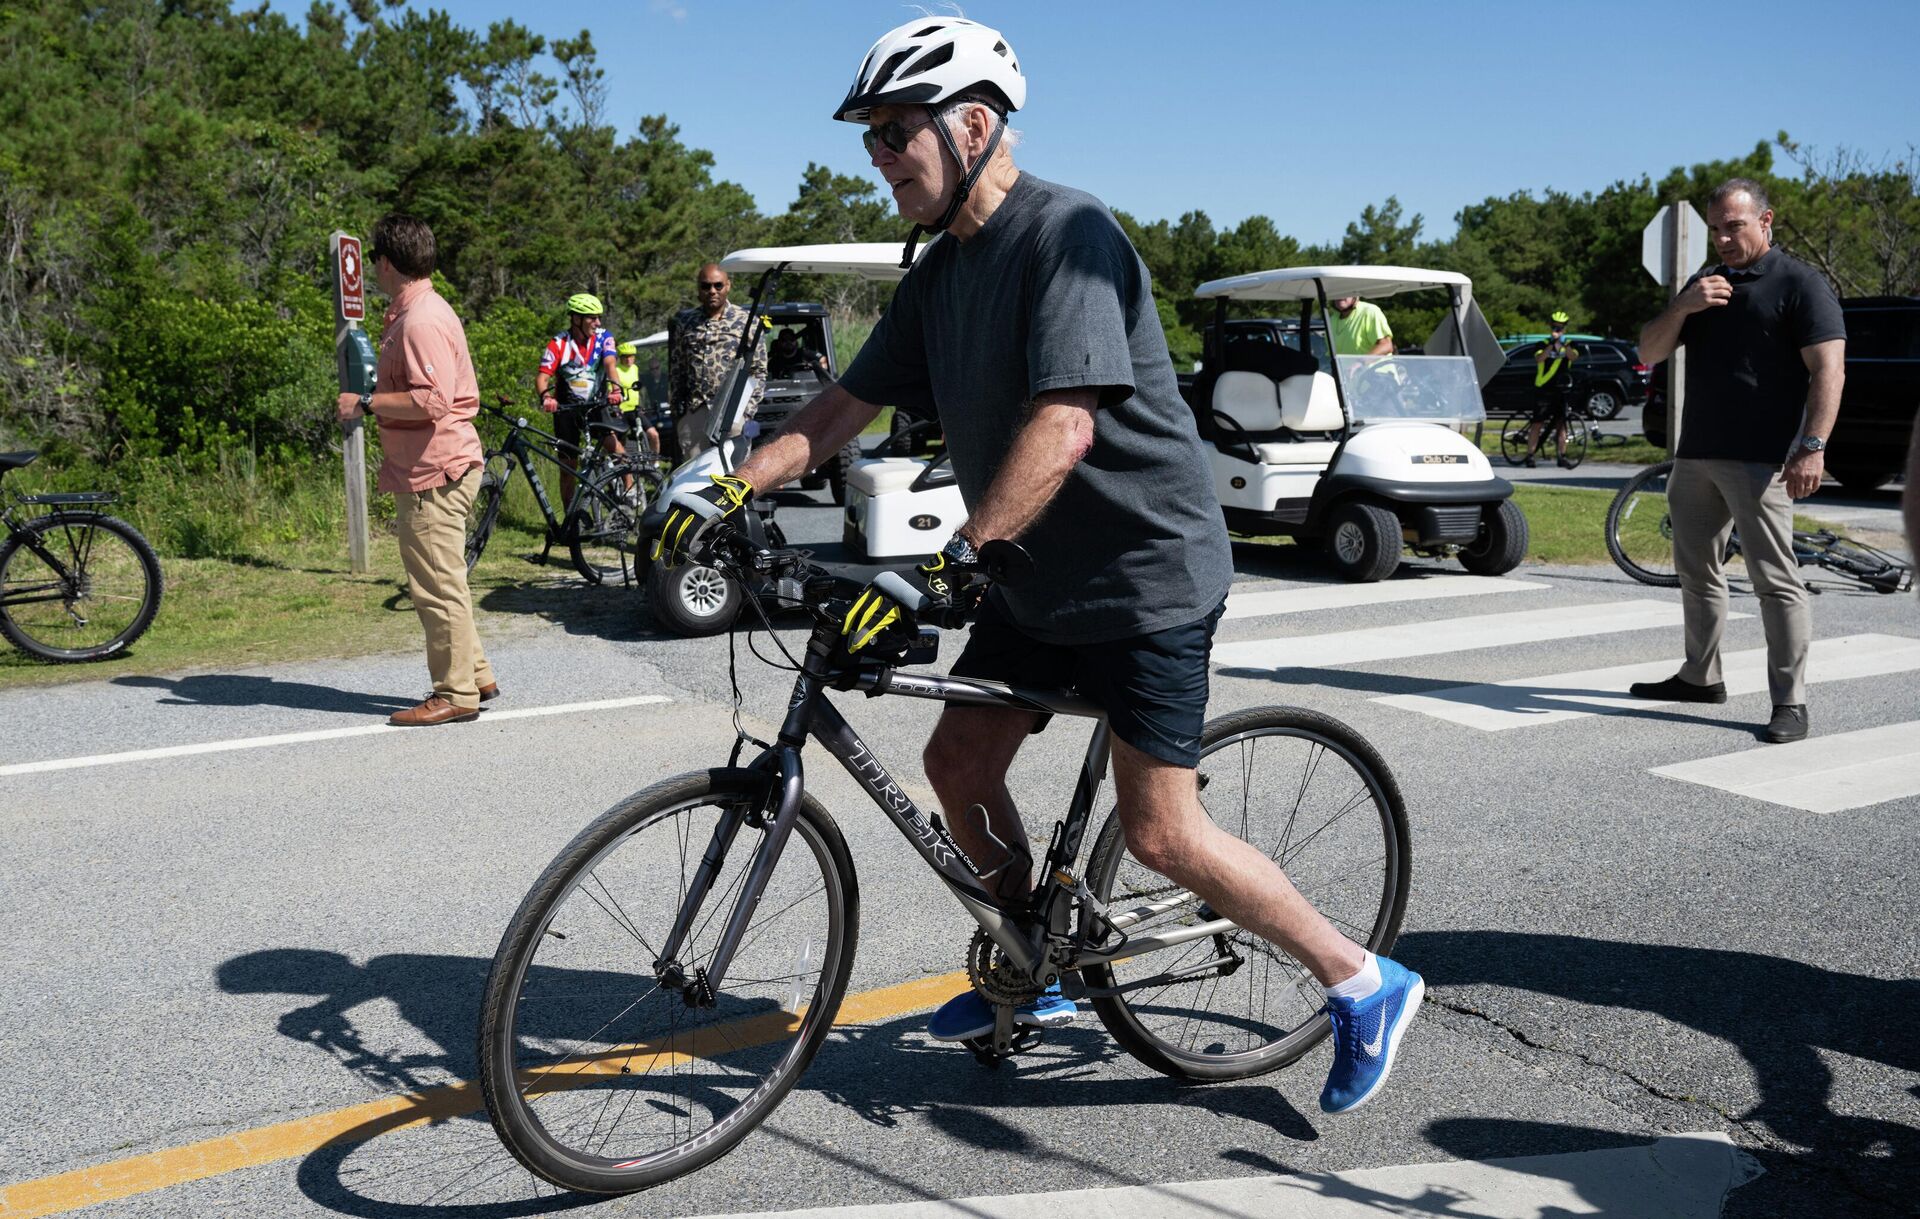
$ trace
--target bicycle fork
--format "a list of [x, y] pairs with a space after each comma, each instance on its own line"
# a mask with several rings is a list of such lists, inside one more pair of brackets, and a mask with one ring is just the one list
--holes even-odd
[[[661, 985], [679, 991], [688, 1007], [711, 1007], [789, 839], [802, 802], [803, 776], [798, 750], [783, 748], [768, 753], [750, 769], [710, 771], [717, 783], [736, 786], [742, 798], [726, 806], [716, 824], [669, 933], [653, 966]], [[764, 826], [764, 835], [757, 847], [716, 948], [704, 966], [696, 965], [690, 974], [679, 956], [744, 826]], [[771, 765], [779, 767], [777, 777], [766, 772]]]

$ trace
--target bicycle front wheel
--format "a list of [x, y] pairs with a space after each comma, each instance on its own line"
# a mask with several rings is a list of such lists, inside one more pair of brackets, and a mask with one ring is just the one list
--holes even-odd
[[1503, 427], [1501, 438], [1501, 450], [1503, 458], [1509, 465], [1520, 466], [1525, 462], [1530, 454], [1529, 437], [1529, 424], [1510, 422]]
[[1628, 480], [1610, 503], [1606, 519], [1606, 546], [1615, 563], [1635, 580], [1658, 587], [1676, 587], [1680, 584], [1675, 564], [1668, 487], [1673, 465], [1671, 461], [1647, 467]]
[[[1387, 954], [1398, 934], [1408, 890], [1411, 856], [1404, 804], [1395, 780], [1377, 752], [1354, 731], [1333, 718], [1302, 709], [1266, 706], [1215, 719], [1204, 728], [1198, 771], [1201, 801], [1215, 825], [1277, 863], [1302, 896], [1347, 936], [1377, 953]], [[1083, 972], [1091, 989], [1120, 988], [1122, 993], [1093, 999], [1095, 1010], [1116, 1041], [1138, 1060], [1172, 1077], [1199, 1080], [1231, 1080], [1262, 1074], [1294, 1062], [1331, 1032], [1322, 988], [1303, 966], [1268, 941], [1237, 927], [1226, 932]], [[1142, 864], [1128, 851], [1118, 814], [1108, 816], [1089, 859], [1089, 885], [1129, 938], [1212, 921], [1218, 917], [1199, 897]]]
[[124, 521], [97, 512], [55, 513], [29, 521], [0, 545], [0, 635], [31, 655], [58, 663], [99, 660], [119, 653], [146, 631], [159, 609], [163, 584], [158, 559], [142, 535]]
[[[857, 931], [857, 889], [852, 862], [838, 829], [820, 805], [807, 797], [724, 979], [712, 989], [704, 976], [766, 830], [745, 820], [753, 801], [699, 773], [661, 782], [606, 812], [567, 846], [537, 881], [504, 934], [485, 987], [479, 1038], [480, 1088], [502, 1144], [531, 1172], [562, 1188], [599, 1193], [636, 1192], [693, 1171], [725, 1154], [778, 1105], [807, 1066], [833, 1022], [847, 983]], [[703, 858], [718, 855], [719, 872], [671, 961], [661, 955]]]
[[464, 549], [466, 567], [469, 575], [484, 552], [499, 518], [512, 468], [508, 459], [498, 453], [486, 457], [481, 484], [472, 507], [467, 530]]
[[608, 572], [638, 571], [641, 540], [640, 521], [659, 478], [656, 469], [623, 459], [580, 490], [568, 540], [570, 558], [575, 568], [589, 583], [600, 584]]

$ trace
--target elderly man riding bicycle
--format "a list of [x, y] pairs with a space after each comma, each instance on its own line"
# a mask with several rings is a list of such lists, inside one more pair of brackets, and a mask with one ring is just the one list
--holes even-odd
[[[1232, 574], [1229, 545], [1191, 413], [1180, 398], [1144, 266], [1109, 211], [1092, 196], [1024, 174], [1014, 165], [1006, 116], [1025, 103], [1026, 84], [1010, 46], [997, 31], [959, 18], [927, 17], [901, 25], [874, 44], [834, 118], [863, 125], [866, 150], [914, 232], [944, 235], [913, 265], [853, 366], [732, 475], [714, 476], [714, 487], [676, 497], [658, 546], [664, 562], [679, 562], [711, 523], [737, 516], [751, 499], [827, 461], [889, 402], [939, 417], [970, 514], [966, 524], [908, 576], [882, 575], [853, 605], [842, 626], [853, 653], [913, 629], [915, 615], [938, 607], [989, 540], [1018, 538], [1035, 559], [1032, 579], [991, 593], [953, 675], [1074, 687], [1107, 709], [1113, 734], [1112, 765], [1128, 847], [1143, 862], [1298, 959], [1326, 989], [1335, 1029], [1336, 1059], [1320, 1102], [1329, 1113], [1350, 1110], [1376, 1094], [1424, 993], [1419, 976], [1349, 940], [1303, 898], [1274, 861], [1212, 823], [1198, 796], [1195, 767], [1208, 690], [1208, 653]], [[962, 848], [983, 863], [1011, 862], [998, 876], [1001, 897], [1017, 901], [1032, 885], [1027, 836], [1005, 780], [1015, 753], [1048, 717], [1012, 707], [947, 706], [924, 753], [924, 766]], [[992, 1026], [991, 1005], [971, 990], [943, 1006], [928, 1026], [935, 1037], [965, 1041]], [[1054, 988], [1019, 1010], [1020, 1022], [1045, 1027], [1072, 1021], [1077, 1009]]]

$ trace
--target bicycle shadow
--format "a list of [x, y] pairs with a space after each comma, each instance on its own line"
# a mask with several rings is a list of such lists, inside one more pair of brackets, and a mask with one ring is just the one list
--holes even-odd
[[376, 695], [307, 683], [285, 681], [262, 675], [206, 674], [177, 678], [153, 676], [122, 676], [111, 679], [112, 685], [169, 692], [170, 696], [156, 699], [155, 705], [248, 707], [273, 706], [357, 715], [386, 715], [412, 706], [417, 701], [396, 696]]
[[[1729, 1195], [1726, 1216], [1838, 1213], [1836, 1202], [1906, 1215], [1920, 1176], [1920, 1130], [1901, 1121], [1858, 1113], [1864, 1098], [1850, 1094], [1836, 1106], [1834, 1072], [1825, 1056], [1841, 1055], [1908, 1073], [1920, 1071], [1920, 1030], [1912, 1016], [1920, 1002], [1920, 980], [1873, 978], [1745, 951], [1628, 943], [1562, 935], [1488, 931], [1411, 932], [1401, 938], [1395, 955], [1415, 964], [1429, 982], [1431, 1002], [1458, 998], [1440, 988], [1503, 987], [1599, 1007], [1646, 1013], [1719, 1040], [1736, 1051], [1751, 1072], [1759, 1098], [1747, 1112], [1724, 1115], [1753, 1136], [1741, 1141], [1767, 1175]], [[1542, 1143], [1577, 1148], [1618, 1135], [1492, 1117], [1435, 1122], [1425, 1131], [1434, 1144], [1458, 1158], [1483, 1159]], [[1707, 1091], [1716, 1080], [1635, 1081], [1668, 1092]], [[1475, 997], [1475, 1006], [1498, 1007], [1494, 999]], [[1720, 1109], [1709, 1095], [1697, 1103]]]
[[[313, 1202], [341, 1213], [370, 1216], [508, 1216], [534, 1214], [596, 1200], [557, 1192], [524, 1172], [502, 1148], [481, 1108], [475, 1079], [475, 1021], [490, 960], [431, 954], [389, 954], [357, 964], [340, 952], [285, 947], [243, 954], [220, 964], [216, 979], [225, 993], [310, 995], [317, 1001], [288, 1009], [276, 1023], [283, 1037], [323, 1050], [379, 1094], [404, 1098], [304, 1157], [297, 1171], [298, 1188]], [[836, 1027], [798, 1086], [878, 1127], [892, 1128], [911, 1115], [973, 1149], [1052, 1157], [1125, 1184], [1140, 1183], [1073, 1152], [1071, 1140], [1043, 1147], [998, 1113], [1067, 1105], [1113, 1109], [1173, 1105], [1216, 1119], [1231, 1116], [1252, 1124], [1259, 1145], [1275, 1136], [1301, 1143], [1318, 1138], [1315, 1128], [1266, 1082], [1189, 1088], [1156, 1074], [1117, 1081], [1102, 1071], [1122, 1055], [1089, 1016], [1074, 1028], [1053, 1032], [1038, 1050], [995, 1070], [985, 1069], [964, 1050], [920, 1037], [926, 1014], [918, 1012], [880, 1025]], [[433, 1048], [409, 1051], [377, 1048], [354, 1020], [353, 1010], [367, 1004], [391, 1005]], [[583, 971], [555, 971], [566, 987], [632, 984], [631, 976]], [[881, 1163], [841, 1157], [847, 1168], [886, 1183], [911, 1186]], [[682, 1088], [698, 1081], [683, 1073], [676, 1080]]]

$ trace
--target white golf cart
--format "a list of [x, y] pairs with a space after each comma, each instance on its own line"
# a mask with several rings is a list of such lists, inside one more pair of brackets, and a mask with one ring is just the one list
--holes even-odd
[[[1475, 574], [1501, 575], [1519, 564], [1527, 551], [1528, 529], [1507, 481], [1495, 476], [1485, 456], [1458, 428], [1485, 418], [1480, 388], [1501, 365], [1502, 352], [1472, 298], [1469, 278], [1454, 272], [1387, 266], [1332, 266], [1277, 269], [1211, 281], [1196, 288], [1196, 297], [1218, 301], [1200, 371], [1189, 400], [1209, 449], [1215, 485], [1230, 530], [1240, 534], [1289, 536], [1303, 543], [1322, 543], [1333, 566], [1350, 581], [1378, 581], [1395, 571], [1405, 546], [1426, 557], [1455, 556]], [[1450, 308], [1418, 355], [1338, 356], [1327, 361], [1280, 341], [1235, 341], [1227, 314], [1229, 301], [1296, 302], [1300, 308], [1299, 335], [1312, 333], [1314, 308], [1326, 313], [1329, 300], [1352, 295], [1375, 300], [1420, 290], [1445, 291]]]
[[[761, 319], [775, 300], [784, 274], [843, 275], [894, 283], [904, 276], [898, 243], [853, 243], [746, 249], [728, 255], [719, 265], [733, 275], [758, 273], [742, 342], [727, 373], [707, 437], [713, 446], [677, 467], [662, 495], [643, 518], [643, 533], [653, 538], [674, 493], [708, 486], [709, 475], [731, 471], [744, 461], [752, 446], [741, 417], [753, 386], [749, 359], [753, 344], [765, 340]], [[905, 458], [878, 458], [853, 462], [847, 475], [848, 518], [873, 523], [872, 532], [889, 539], [906, 531], [919, 535], [917, 548], [889, 549], [855, 542], [847, 547], [854, 567], [895, 557], [920, 557], [934, 552], [965, 516], [952, 475], [926, 477], [929, 462]], [[744, 591], [713, 568], [688, 563], [669, 571], [656, 563], [647, 577], [649, 603], [655, 620], [669, 631], [688, 636], [713, 634], [728, 629], [743, 605]], [[785, 546], [770, 500], [756, 498], [744, 527], [758, 545]], [[770, 587], [752, 590], [777, 602], [797, 602], [801, 589]], [[906, 522], [926, 519], [945, 522], [920, 529]]]

